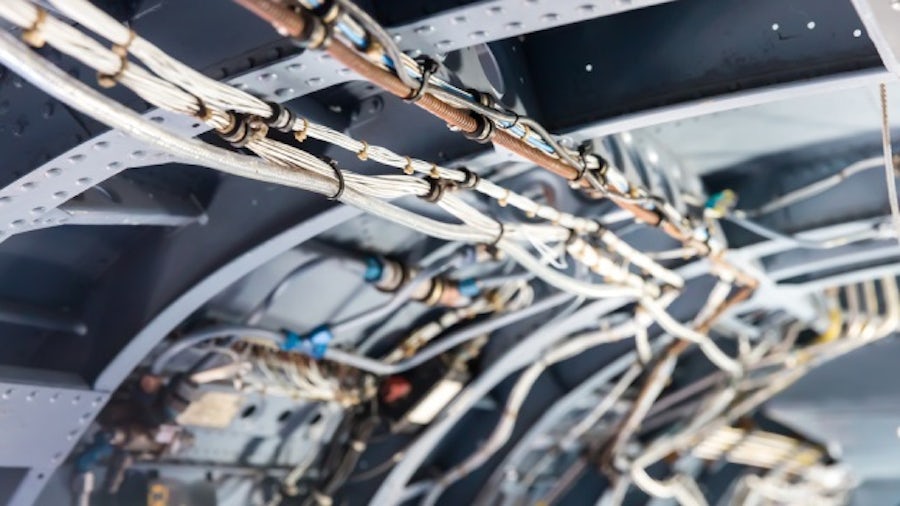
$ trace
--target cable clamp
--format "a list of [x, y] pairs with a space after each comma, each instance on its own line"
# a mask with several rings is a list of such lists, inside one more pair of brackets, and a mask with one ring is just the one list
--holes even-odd
[[297, 117], [292, 111], [283, 105], [275, 102], [267, 102], [272, 111], [271, 115], [265, 120], [266, 124], [270, 127], [285, 133], [290, 133]]
[[470, 111], [470, 116], [475, 120], [476, 124], [474, 131], [470, 132], [463, 132], [465, 137], [476, 142], [483, 143], [489, 142], [494, 132], [495, 127], [493, 122], [483, 115]]
[[[421, 76], [421, 80], [418, 88], [412, 91], [404, 100], [409, 103], [413, 103], [418, 102], [427, 90], [431, 77], [437, 73], [440, 69], [440, 64], [435, 60], [425, 55], [421, 55], [414, 60], [418, 63]], [[398, 68], [398, 72], [404, 71]], [[399, 62], [397, 67], [400, 67]]]
[[237, 147], [243, 147], [241, 143], [245, 141], [248, 136], [248, 127], [245, 116], [231, 112], [228, 112], [228, 125], [222, 128], [218, 128], [217, 132], [222, 139]]
[[463, 173], [464, 177], [463, 181], [458, 184], [459, 188], [470, 189], [475, 189], [480, 181], [480, 176], [466, 167], [460, 167], [455, 170]]
[[22, 32], [21, 36], [22, 40], [31, 46], [37, 48], [43, 47], [46, 43], [46, 38], [42, 32], [43, 26], [47, 18], [47, 11], [39, 6], [36, 6], [36, 18], [33, 24], [27, 29]]
[[420, 196], [421, 199], [431, 203], [437, 203], [443, 197], [445, 189], [448, 187], [445, 180], [438, 178], [428, 178], [427, 181], [429, 185], [429, 189], [427, 193]]

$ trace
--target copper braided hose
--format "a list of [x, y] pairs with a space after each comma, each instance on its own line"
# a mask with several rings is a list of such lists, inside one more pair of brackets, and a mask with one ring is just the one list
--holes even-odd
[[[338, 40], [328, 38], [323, 49], [336, 60], [368, 80], [401, 99], [409, 98], [415, 91], [407, 86], [394, 74], [374, 64], [355, 50]], [[306, 19], [289, 7], [271, 0], [233, 0], [269, 23], [282, 35], [303, 40], [307, 27]], [[579, 178], [580, 171], [562, 160], [548, 155], [529, 146], [521, 139], [501, 130], [494, 130], [490, 138], [493, 143], [506, 149], [567, 180], [574, 181]], [[478, 121], [466, 110], [460, 109], [446, 103], [425, 92], [414, 104], [443, 120], [449, 125], [465, 133], [475, 133], [478, 128]], [[686, 235], [674, 224], [665, 220], [657, 213], [611, 195], [611, 199], [616, 205], [632, 214], [636, 220], [658, 228], [680, 242], [694, 245], [702, 255], [709, 253], [709, 246]], [[758, 282], [735, 267], [720, 260], [719, 265], [734, 274], [736, 280], [746, 286], [756, 287]], [[580, 185], [590, 189], [590, 184], [582, 179]]]

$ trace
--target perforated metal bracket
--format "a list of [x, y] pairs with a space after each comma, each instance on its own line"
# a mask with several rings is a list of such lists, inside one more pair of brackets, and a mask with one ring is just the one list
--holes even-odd
[[895, 0], [851, 0], [852, 3], [865, 27], [868, 36], [877, 49], [885, 67], [894, 75], [900, 74], [900, 3]]
[[430, 53], [443, 53], [483, 43], [490, 42], [627, 11], [669, 2], [673, 0], [495, 0], [475, 4], [442, 13], [425, 20], [389, 30], [403, 50]]
[[[85, 388], [36, 385], [24, 378], [22, 382], [8, 381], [0, 382], [0, 409], [4, 415], [0, 419], [0, 467], [28, 468], [28, 472], [23, 479], [9, 504], [19, 506], [31, 505], [42, 489], [45, 482], [73, 448], [108, 399], [108, 394], [92, 391]], [[10, 371], [1, 371], [4, 377], [11, 377]], [[33, 437], [39, 427], [41, 437]]]

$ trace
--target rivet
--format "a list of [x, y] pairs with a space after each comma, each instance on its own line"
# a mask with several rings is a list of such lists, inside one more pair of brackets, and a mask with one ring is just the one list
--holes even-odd
[[77, 184], [82, 185], [87, 185], [91, 183], [92, 182], [91, 178], [87, 177], [82, 177], [77, 180]]
[[853, 37], [857, 38], [861, 37], [862, 33], [863, 32], [859, 29], [855, 29], [852, 33]]
[[271, 73], [265, 73], [261, 75], [257, 78], [261, 81], [268, 82], [277, 79], [277, 74]]
[[11, 222], [11, 226], [16, 227], [20, 227], [25, 225], [26, 223], [26, 221], [22, 219], [18, 219]]
[[287, 66], [287, 70], [291, 71], [292, 72], [297, 72], [301, 71], [306, 67], [301, 63], [294, 63]]
[[414, 29], [414, 33], [418, 35], [423, 35], [431, 32], [434, 31], [434, 27], [431, 25], [424, 25], [418, 27]]
[[306, 84], [309, 86], [315, 86], [322, 82], [322, 78], [318, 77], [313, 77], [306, 80]]
[[502, 13], [503, 9], [501, 6], [494, 6], [492, 7], [491, 7], [487, 10], [488, 14], [493, 15], [499, 14]]
[[26, 400], [30, 402], [34, 400], [36, 398], [37, 394], [34, 390], [27, 395]]
[[807, 26], [808, 29], [811, 30], [815, 29], [816, 25], [815, 21], [809, 21], [806, 26]]
[[452, 45], [452, 41], [448, 40], [443, 40], [438, 42], [434, 45], [439, 49], [444, 49], [449, 47]]
[[58, 393], [54, 393], [49, 399], [50, 404], [51, 403], [55, 403], [59, 398], [59, 394]]
[[2, 196], [4, 197], [0, 197], [0, 205], [4, 205], [10, 203], [12, 200], [12, 198], [8, 196]]
[[58, 176], [62, 174], [62, 170], [59, 168], [51, 168], [46, 171], [46, 175], [52, 177]]
[[555, 13], [548, 13], [542, 16], [541, 15], [541, 20], [545, 22], [552, 22], [556, 21], [559, 17], [559, 15]]
[[68, 159], [69, 162], [75, 164], [80, 162], [84, 160], [85, 156], [82, 154], [77, 154], [70, 156]]
[[150, 118], [151, 121], [157, 123], [164, 123], [164, 118], [160, 116], [154, 116]]
[[467, 20], [466, 16], [457, 16], [453, 18], [452, 22], [456, 24], [458, 24], [465, 23]]
[[131, 157], [136, 159], [140, 159], [145, 158], [146, 154], [143, 150], [138, 150], [131, 153]]
[[99, 150], [103, 150], [108, 148], [109, 147], [109, 143], [104, 141], [100, 141], [93, 145], [94, 149]]
[[7, 389], [0, 397], [2, 397], [2, 399], [9, 399], [12, 395], [14, 391], [12, 390], [14, 389]]
[[107, 170], [117, 170], [121, 168], [121, 163], [119, 162], [111, 162], [106, 166]]
[[41, 214], [45, 212], [46, 210], [46, 208], [41, 206], [39, 206], [34, 208], [30, 211], [34, 214]]
[[37, 185], [35, 182], [31, 181], [22, 184], [21, 188], [26, 191], [29, 190], [34, 189]]
[[72, 400], [72, 404], [75, 405], [76, 405], [80, 402], [81, 398], [81, 396], [79, 395], [75, 395]]
[[68, 193], [64, 191], [58, 191], [53, 194], [54, 197], [58, 199], [63, 199], [67, 197], [68, 195]]
[[517, 30], [523, 27], [523, 23], [516, 21], [512, 21], [514, 22], [506, 23], [505, 27], [510, 30]]
[[275, 95], [281, 98], [289, 97], [290, 96], [294, 94], [294, 89], [290, 88], [280, 88], [275, 91]]
[[594, 11], [595, 9], [594, 5], [592, 4], [585, 4], [580, 6], [579, 6], [577, 10], [582, 13], [588, 14]]
[[478, 31], [473, 32], [470, 34], [470, 38], [475, 39], [482, 38], [486, 36], [488, 34], [484, 31], [480, 30]]
[[48, 119], [52, 117], [55, 111], [55, 105], [52, 101], [47, 101], [44, 105], [42, 112], [43, 118]]
[[774, 31], [778, 31], [780, 29], [780, 25], [778, 23], [774, 23], [771, 25], [771, 29]]

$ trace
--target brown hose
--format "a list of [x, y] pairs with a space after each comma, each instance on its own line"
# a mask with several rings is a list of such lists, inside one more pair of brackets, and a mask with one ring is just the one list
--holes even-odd
[[[325, 49], [333, 58], [368, 80], [401, 99], [411, 97], [415, 91], [402, 82], [396, 75], [375, 65], [359, 53], [342, 42], [333, 38], [326, 41]], [[491, 139], [493, 143], [510, 151], [563, 178], [573, 181], [579, 179], [580, 171], [559, 158], [553, 157], [530, 146], [521, 139], [501, 130], [494, 130]], [[270, 23], [282, 35], [302, 39], [307, 27], [306, 18], [283, 4], [268, 0], [234, 0], [239, 4]], [[459, 109], [425, 93], [414, 103], [462, 132], [472, 134], [478, 129], [478, 122], [467, 110]], [[639, 221], [658, 227], [668, 235], [683, 243], [691, 243], [702, 254], [710, 253], [706, 243], [698, 242], [684, 233], [674, 224], [665, 220], [656, 213], [633, 203], [612, 196], [611, 200], [621, 208], [629, 212]], [[719, 266], [735, 275], [735, 279], [746, 286], [757, 286], [757, 281], [720, 259]], [[582, 179], [581, 185], [589, 189], [590, 184]]]

